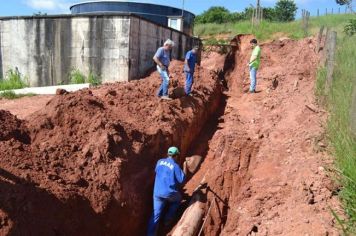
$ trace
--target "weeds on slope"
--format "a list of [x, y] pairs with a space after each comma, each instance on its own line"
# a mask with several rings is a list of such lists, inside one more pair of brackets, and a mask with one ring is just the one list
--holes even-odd
[[[293, 39], [300, 39], [305, 37], [303, 29], [301, 19], [296, 21], [288, 22], [274, 22], [264, 21], [258, 26], [252, 27], [250, 21], [243, 21], [235, 23], [213, 24], [212, 23], [206, 24], [196, 24], [194, 30], [194, 34], [201, 37], [207, 38], [211, 37], [212, 38], [219, 34], [228, 34], [232, 36], [239, 34], [252, 34], [256, 35], [257, 39], [263, 41], [278, 38], [282, 36], [289, 37]], [[338, 15], [330, 15], [318, 17], [311, 17], [310, 20], [309, 35], [313, 35], [317, 33], [322, 25], [328, 27], [339, 28], [343, 27], [345, 22], [354, 17], [354, 15], [346, 14], [342, 14]]]
[[324, 68], [319, 70], [316, 88], [316, 93], [325, 103], [330, 113], [328, 124], [328, 135], [333, 151], [335, 157], [336, 169], [339, 174], [339, 180], [342, 186], [339, 196], [344, 206], [345, 211], [349, 218], [347, 221], [340, 221], [343, 225], [343, 230], [346, 235], [356, 233], [356, 132], [354, 135], [351, 130], [352, 114], [352, 106], [356, 106], [356, 104], [352, 104], [353, 91], [356, 90], [356, 37], [345, 37], [344, 35], [338, 38], [338, 46], [336, 58], [336, 65], [334, 71], [333, 81], [329, 93], [326, 93], [325, 88], [326, 73]]

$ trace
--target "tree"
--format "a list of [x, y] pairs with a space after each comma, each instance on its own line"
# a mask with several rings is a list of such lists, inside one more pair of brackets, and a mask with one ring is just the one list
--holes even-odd
[[351, 2], [351, 0], [336, 0], [336, 3], [340, 5], [349, 5]]
[[265, 7], [267, 8], [263, 8], [263, 19], [270, 21], [274, 21], [276, 18], [276, 13], [275, 8], [269, 7]]
[[292, 21], [295, 19], [295, 15], [298, 8], [293, 0], [280, 0], [276, 3], [275, 10], [275, 16], [277, 21], [281, 21], [283, 22], [288, 21]]
[[230, 19], [232, 18], [230, 13], [229, 10], [224, 7], [215, 6], [210, 8], [206, 11], [205, 11], [200, 15], [195, 18], [196, 23], [219, 23], [217, 24], [224, 23], [232, 20]]

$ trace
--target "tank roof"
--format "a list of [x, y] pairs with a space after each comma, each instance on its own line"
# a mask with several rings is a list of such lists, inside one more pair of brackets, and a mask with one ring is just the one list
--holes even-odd
[[[109, 0], [105, 1], [87, 1], [74, 4], [71, 6], [70, 7], [70, 11], [73, 7], [77, 6], [90, 3], [136, 3], [140, 4], [145, 5], [159, 6], [172, 8], [176, 9], [181, 10], [181, 8], [174, 7], [165, 5], [149, 3], [145, 2], [135, 1], [128, 1], [112, 0]], [[191, 12], [184, 9], [184, 12], [192, 14], [194, 17], [195, 15], [195, 14]]]

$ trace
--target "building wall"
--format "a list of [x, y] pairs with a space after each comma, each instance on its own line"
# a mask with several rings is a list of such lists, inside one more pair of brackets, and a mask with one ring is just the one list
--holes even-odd
[[28, 77], [31, 86], [39, 86], [56, 85], [62, 83], [68, 83], [68, 75], [72, 69], [78, 69], [86, 75], [88, 75], [90, 71], [101, 76], [104, 82], [117, 81], [128, 81], [128, 72], [129, 34], [130, 20], [128, 16], [115, 16], [111, 17], [107, 16], [91, 17], [83, 16], [85, 17], [70, 17], [26, 18], [17, 18], [0, 20], [0, 65], [2, 73], [1, 77], [5, 76], [6, 71], [17, 68], [24, 75]]
[[192, 38], [184, 34], [169, 28], [164, 27], [133, 15], [103, 15], [59, 16], [4, 18], [0, 20], [0, 77], [4, 78], [8, 70], [17, 68], [19, 72], [28, 78], [31, 86], [45, 86], [69, 83], [69, 73], [74, 69], [78, 69], [86, 75], [92, 72], [100, 76], [104, 82], [125, 81], [132, 79], [137, 79], [145, 75], [154, 65], [152, 58], [158, 47], [160, 47], [166, 39], [171, 38], [177, 43], [172, 52], [172, 59], [183, 59], [185, 51], [189, 49], [194, 43]]

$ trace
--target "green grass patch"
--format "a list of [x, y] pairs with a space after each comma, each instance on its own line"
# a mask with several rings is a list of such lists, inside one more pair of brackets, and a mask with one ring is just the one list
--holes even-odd
[[74, 69], [70, 72], [69, 77], [70, 84], [82, 84], [86, 83], [86, 76], [78, 69]]
[[[211, 37], [212, 38], [220, 34], [228, 34], [232, 37], [238, 34], [252, 34], [256, 35], [256, 38], [262, 41], [279, 38], [279, 37], [284, 36], [294, 39], [300, 39], [306, 36], [305, 35], [302, 26], [301, 19], [296, 21], [288, 22], [272, 22], [264, 21], [258, 26], [252, 27], [251, 22], [249, 21], [243, 21], [235, 23], [213, 24], [199, 24], [195, 25], [194, 32], [195, 35], [200, 37], [207, 38]], [[342, 31], [346, 21], [350, 20], [351, 18], [355, 18], [355, 16], [351, 14], [342, 14], [338, 15], [330, 15], [318, 17], [310, 17], [310, 26], [308, 31], [308, 35], [312, 35], [317, 33], [322, 25], [328, 27], [332, 27], [340, 32]]]
[[[324, 68], [319, 69], [318, 74], [316, 88], [316, 93], [321, 100], [325, 101], [325, 104], [330, 113], [327, 126], [327, 130], [329, 141], [332, 147], [335, 158], [335, 166], [338, 174], [338, 180], [341, 184], [342, 188], [339, 195], [348, 216], [348, 220], [338, 220], [338, 222], [343, 224], [342, 229], [346, 235], [354, 235], [356, 232], [356, 146], [356, 136], [352, 134], [351, 128], [351, 112], [352, 102], [352, 96], [353, 92], [356, 88], [356, 37], [347, 37], [345, 34], [339, 33], [337, 45], [336, 62], [332, 85], [329, 92], [325, 91], [326, 72]], [[340, 32], [343, 25], [337, 26], [337, 30]]]
[[100, 76], [97, 75], [92, 72], [90, 72], [88, 76], [86, 76], [78, 69], [74, 69], [70, 72], [69, 77], [70, 84], [81, 84], [88, 83], [94, 86], [97, 86], [101, 84], [101, 80]]
[[26, 87], [28, 87], [29, 83], [28, 84], [27, 78], [23, 78], [21, 74], [16, 70], [9, 70], [6, 74], [5, 79], [0, 79], [0, 91], [16, 89], [20, 89]]
[[1, 98], [7, 99], [11, 100], [21, 98], [26, 96], [30, 97], [35, 96], [37, 95], [33, 93], [23, 94], [16, 94], [14, 91], [10, 90], [6, 90], [8, 91], [1, 92], [0, 95]]

